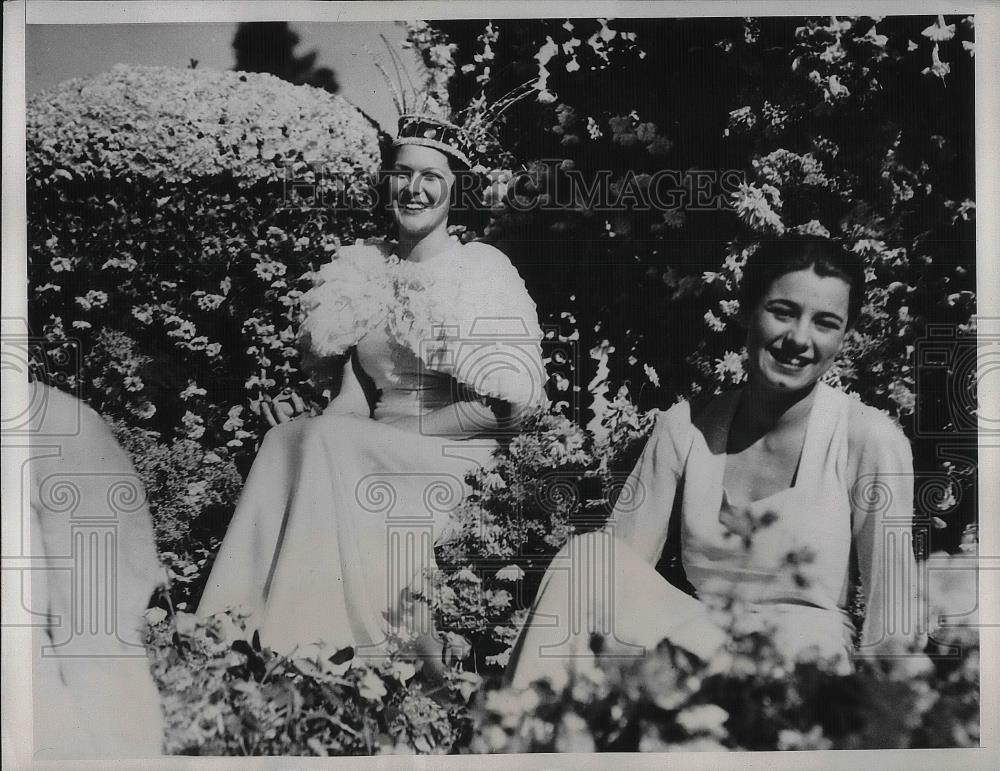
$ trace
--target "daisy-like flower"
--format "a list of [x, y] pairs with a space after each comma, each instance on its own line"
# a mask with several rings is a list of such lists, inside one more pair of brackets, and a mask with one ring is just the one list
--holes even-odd
[[282, 263], [271, 260], [261, 260], [254, 266], [254, 271], [262, 281], [268, 283], [272, 282], [275, 278], [285, 275], [286, 271], [286, 266]]
[[226, 300], [222, 295], [214, 294], [209, 294], [195, 293], [198, 294], [197, 302], [199, 309], [210, 312], [216, 310]]

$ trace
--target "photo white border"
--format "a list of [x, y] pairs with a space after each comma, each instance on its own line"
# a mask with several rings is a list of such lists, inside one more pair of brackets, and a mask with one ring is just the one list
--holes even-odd
[[[719, 0], [696, 2], [596, 2], [592, 0], [495, 0], [491, 2], [288, 2], [284, 3], [191, 1], [77, 2], [45, 0], [9, 0], [3, 4], [3, 215], [2, 318], [26, 318], [26, 260], [24, 122], [25, 88], [25, 24], [102, 24], [287, 20], [293, 22], [365, 21], [421, 18], [656, 17], [783, 15], [788, 16], [824, 14], [851, 15], [976, 14], [976, 76], [977, 272], [979, 312], [984, 317], [1000, 317], [1000, 171], [996, 149], [1000, 144], [998, 41], [1000, 37], [1000, 6], [995, 2], [933, 3], [916, 0], [817, 3], [798, 0], [763, 2]], [[997, 653], [1000, 649], [1000, 536], [997, 516], [1000, 480], [1000, 448], [981, 445], [979, 461], [980, 547], [982, 555], [995, 555], [981, 574], [982, 721], [980, 750], [890, 750], [807, 752], [624, 754], [607, 755], [391, 756], [368, 758], [168, 758], [144, 760], [30, 763], [31, 726], [30, 651], [30, 629], [4, 627], [2, 638], [2, 748], [4, 768], [113, 769], [233, 768], [241, 769], [372, 768], [466, 768], [472, 763], [481, 769], [536, 768], [720, 768], [774, 769], [829, 768], [985, 769], [1000, 767]], [[25, 452], [4, 447], [2, 462], [3, 536], [9, 535], [21, 498], [16, 484]], [[26, 403], [26, 385], [6, 370], [2, 374], [3, 398]], [[980, 402], [1000, 406], [1000, 384], [995, 376], [982, 384]], [[2, 581], [4, 622], [19, 603], [14, 582]]]

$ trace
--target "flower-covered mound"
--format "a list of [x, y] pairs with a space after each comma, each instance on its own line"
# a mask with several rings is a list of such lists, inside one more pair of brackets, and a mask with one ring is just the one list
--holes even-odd
[[91, 77], [73, 79], [30, 97], [27, 107], [28, 174], [34, 178], [112, 178], [138, 176], [177, 184], [193, 178], [227, 175], [243, 183], [284, 180], [286, 164], [302, 172], [308, 163], [322, 162], [325, 174], [347, 174], [357, 169], [373, 173], [380, 159], [377, 135], [367, 118], [342, 97], [308, 85], [292, 86], [270, 74], [118, 65], [108, 72]]

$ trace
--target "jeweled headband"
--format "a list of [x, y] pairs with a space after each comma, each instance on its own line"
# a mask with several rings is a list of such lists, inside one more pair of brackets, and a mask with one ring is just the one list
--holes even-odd
[[464, 129], [452, 123], [428, 115], [404, 114], [399, 119], [397, 136], [392, 146], [415, 145], [433, 148], [461, 162], [468, 168], [472, 168], [473, 164], [470, 159], [472, 152], [472, 144]]

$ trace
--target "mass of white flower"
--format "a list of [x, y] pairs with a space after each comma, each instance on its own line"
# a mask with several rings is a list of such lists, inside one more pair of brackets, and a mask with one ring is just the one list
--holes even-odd
[[226, 174], [246, 184], [286, 179], [286, 165], [321, 161], [326, 175], [376, 170], [380, 161], [377, 136], [362, 113], [342, 97], [308, 85], [293, 85], [270, 74], [118, 65], [106, 73], [71, 80], [31, 96], [27, 106], [28, 177], [40, 181], [52, 175], [79, 179], [137, 177], [172, 182]]

